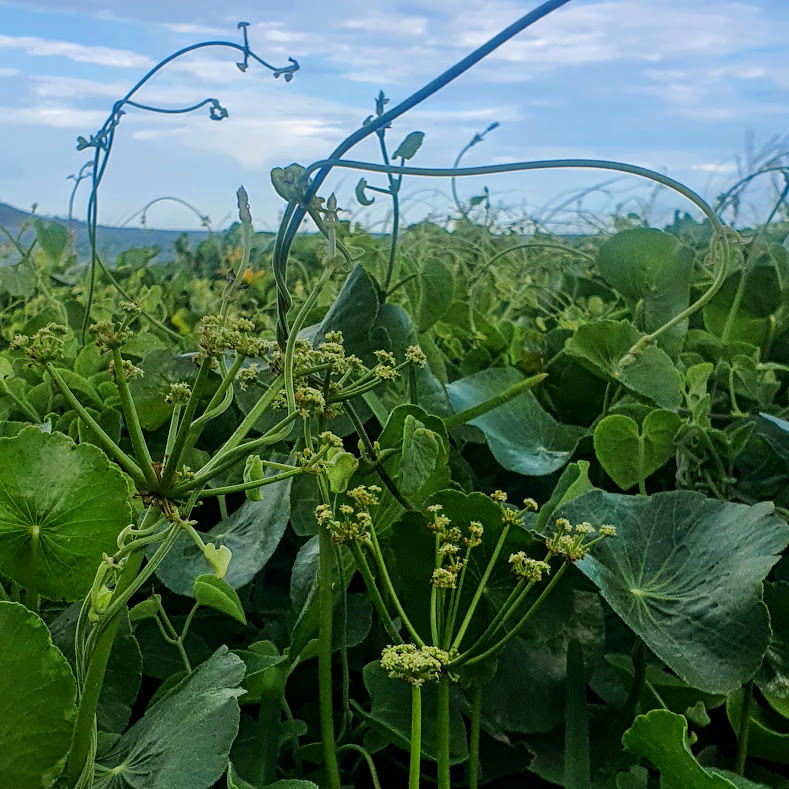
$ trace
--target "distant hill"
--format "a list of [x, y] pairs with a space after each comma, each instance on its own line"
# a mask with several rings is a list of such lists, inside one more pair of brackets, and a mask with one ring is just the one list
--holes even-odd
[[[163, 253], [169, 253], [175, 241], [182, 233], [186, 233], [194, 246], [209, 237], [210, 233], [204, 230], [189, 230], [185, 231], [150, 229], [142, 227], [113, 227], [99, 226], [97, 233], [99, 249], [103, 257], [111, 261], [121, 252], [133, 247], [159, 246]], [[0, 202], [0, 225], [15, 237], [21, 228], [34, 218], [32, 214], [18, 209], [8, 204]], [[46, 220], [54, 220], [70, 228], [75, 234], [78, 259], [84, 260], [88, 259], [90, 249], [86, 222], [75, 220], [69, 222], [66, 218], [35, 215]], [[32, 229], [28, 229], [23, 237], [32, 240], [33, 234]], [[0, 234], [0, 244], [4, 241], [3, 234]]]

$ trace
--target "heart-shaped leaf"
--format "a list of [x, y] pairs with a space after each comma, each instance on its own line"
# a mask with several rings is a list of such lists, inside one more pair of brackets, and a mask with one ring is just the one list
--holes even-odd
[[637, 423], [629, 417], [618, 414], [611, 415], [603, 419], [597, 426], [594, 433], [594, 445], [595, 453], [604, 470], [622, 490], [627, 490], [645, 479], [664, 465], [673, 456], [673, 439], [681, 424], [681, 419], [677, 414], [664, 410], [654, 410], [645, 417], [640, 431]]
[[37, 241], [40, 246], [52, 263], [59, 264], [69, 240], [69, 232], [67, 228], [55, 221], [45, 222], [40, 219], [36, 219], [34, 223]]
[[[506, 469], [523, 475], [536, 476], [548, 474], [564, 466], [570, 459], [580, 438], [585, 432], [584, 428], [560, 424], [540, 406], [532, 392], [527, 391], [514, 399], [469, 422], [484, 432], [489, 447], [497, 461]], [[447, 387], [450, 401], [456, 412], [461, 412], [486, 401], [524, 380], [524, 376], [513, 368], [491, 368], [454, 382]]]
[[632, 362], [624, 365], [620, 363], [642, 335], [631, 323], [606, 320], [582, 325], [566, 342], [565, 350], [581, 364], [600, 377], [618, 382], [628, 389], [656, 403], [659, 407], [675, 411], [682, 403], [681, 376], [668, 355], [652, 344]]
[[235, 590], [224, 580], [210, 574], [200, 575], [195, 581], [193, 588], [193, 596], [199, 605], [213, 608], [232, 617], [242, 623], [246, 625], [246, 617], [241, 603]]
[[237, 698], [243, 691], [238, 687], [244, 675], [244, 663], [223, 646], [179, 683], [161, 696], [130, 729], [96, 759], [94, 789], [159, 789], [209, 789], [225, 772], [232, 743], [238, 731], [240, 710]]
[[47, 789], [52, 786], [62, 770], [70, 746], [75, 712], [76, 686], [71, 670], [64, 656], [52, 643], [47, 627], [39, 617], [18, 603], [0, 602], [0, 692], [0, 786], [16, 789]]
[[[646, 332], [653, 332], [688, 307], [694, 252], [674, 235], [652, 228], [633, 228], [619, 232], [600, 246], [596, 259], [597, 268], [607, 283], [634, 304], [641, 301], [643, 305], [643, 326]], [[673, 356], [680, 352], [687, 327], [687, 320], [660, 335], [659, 346]]]
[[101, 450], [89, 444], [77, 445], [61, 433], [46, 434], [32, 426], [23, 430], [15, 437], [0, 439], [0, 571], [25, 588], [50, 599], [76, 600], [87, 595], [103, 553], [114, 554], [117, 549], [116, 538], [120, 531], [132, 521], [128, 483], [120, 471], [110, 464]]
[[615, 524], [617, 535], [602, 542], [577, 566], [597, 585], [612, 608], [667, 666], [692, 686], [711, 693], [723, 693], [736, 689], [757, 672], [770, 640], [769, 616], [762, 599], [762, 582], [789, 541], [789, 527], [774, 514], [772, 504], [762, 503], [752, 507], [709, 499], [695, 492], [675, 491], [640, 497], [594, 491], [570, 502], [558, 512], [571, 521]]

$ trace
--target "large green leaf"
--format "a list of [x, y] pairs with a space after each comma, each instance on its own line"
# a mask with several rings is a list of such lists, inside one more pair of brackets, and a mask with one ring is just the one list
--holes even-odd
[[[275, 551], [284, 533], [290, 514], [290, 492], [291, 478], [265, 486], [262, 501], [246, 501], [226, 519], [221, 521], [202, 537], [205, 543], [213, 542], [216, 548], [226, 546], [233, 555], [224, 579], [234, 590], [246, 585], [264, 567]], [[213, 573], [213, 568], [187, 532], [182, 532], [165, 559], [157, 569], [157, 575], [168, 588], [180, 595], [192, 596], [194, 584], [199, 576]]]
[[617, 527], [617, 536], [603, 541], [578, 566], [597, 585], [613, 609], [667, 666], [692, 686], [713, 693], [730, 692], [754, 675], [761, 663], [770, 639], [769, 617], [762, 599], [762, 582], [789, 541], [789, 527], [773, 514], [772, 504], [762, 503], [752, 507], [709, 499], [691, 491], [677, 491], [639, 497], [593, 491], [568, 503], [559, 513], [573, 522], [610, 523]]
[[379, 300], [375, 285], [370, 277], [360, 265], [356, 264], [344, 283], [340, 292], [319, 326], [314, 329], [313, 342], [321, 342], [328, 332], [342, 331], [347, 354], [354, 353], [367, 362], [373, 361], [372, 351], [384, 347], [377, 334], [371, 335], [378, 312]]
[[670, 411], [658, 409], [649, 413], [644, 420], [640, 430], [638, 424], [630, 417], [620, 414], [613, 414], [603, 419], [597, 426], [594, 433], [594, 445], [595, 453], [604, 470], [622, 490], [627, 490], [645, 479], [668, 462], [673, 454], [673, 440], [681, 424], [680, 416]]
[[[570, 459], [580, 438], [585, 432], [583, 428], [560, 424], [540, 406], [532, 392], [528, 391], [514, 399], [471, 421], [471, 424], [481, 429], [496, 460], [506, 469], [523, 475], [536, 476], [548, 474], [564, 466]], [[456, 412], [461, 412], [500, 394], [506, 389], [524, 380], [524, 376], [513, 368], [492, 368], [454, 382], [447, 387], [450, 401]]]
[[698, 762], [687, 744], [687, 720], [682, 716], [663, 709], [651, 711], [647, 714], [638, 716], [629, 730], [625, 732], [622, 741], [626, 750], [649, 760], [661, 774], [660, 789], [728, 789], [736, 785], [722, 776], [706, 771]]
[[225, 771], [231, 746], [238, 730], [240, 713], [237, 697], [243, 692], [238, 686], [244, 675], [244, 663], [223, 646], [177, 685], [157, 700], [136, 723], [105, 752], [96, 759], [94, 789], [209, 789]]
[[45, 434], [33, 426], [20, 432], [16, 437], [0, 439], [0, 571], [25, 588], [50, 599], [76, 600], [86, 595], [90, 588], [103, 552], [113, 555], [117, 549], [116, 539], [119, 532], [132, 521], [128, 483], [120, 470], [110, 465], [102, 451], [89, 444], [77, 445], [61, 433]]
[[569, 642], [573, 640], [579, 641], [589, 663], [603, 644], [603, 611], [598, 593], [574, 591], [571, 615], [555, 632], [553, 638], [542, 641], [514, 638], [498, 655], [496, 673], [492, 681], [485, 686], [483, 694], [483, 712], [486, 722], [504, 731], [528, 734], [550, 731], [562, 721]]
[[[642, 302], [643, 326], [646, 332], [653, 332], [688, 307], [694, 254], [692, 249], [679, 241], [677, 237], [659, 230], [647, 228], [632, 228], [618, 233], [599, 247], [596, 260], [597, 267], [605, 281], [634, 304]], [[681, 349], [687, 328], [687, 320], [660, 335], [658, 345], [675, 357]]]
[[565, 350], [581, 364], [600, 377], [619, 383], [628, 389], [656, 403], [659, 407], [674, 411], [682, 404], [681, 376], [668, 355], [652, 344], [639, 356], [629, 364], [619, 364], [642, 335], [630, 322], [605, 320], [581, 325], [566, 342]]
[[421, 289], [417, 326], [419, 332], [425, 332], [444, 316], [452, 302], [454, 291], [454, 279], [451, 271], [440, 259], [433, 257], [426, 257], [422, 262], [420, 267], [419, 278]]
[[76, 685], [70, 668], [64, 656], [52, 643], [46, 626], [40, 618], [18, 603], [0, 601], [0, 683], [0, 786], [16, 789], [46, 789], [53, 784], [62, 770], [70, 746], [75, 709]]

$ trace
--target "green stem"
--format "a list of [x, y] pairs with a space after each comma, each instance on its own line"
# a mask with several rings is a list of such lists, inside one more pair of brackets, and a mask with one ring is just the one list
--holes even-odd
[[160, 484], [153, 469], [151, 456], [143, 434], [136, 407], [130, 391], [124, 367], [121, 352], [118, 347], [113, 347], [112, 351], [115, 370], [115, 378], [118, 386], [121, 406], [134, 455], [143, 473], [150, 490], [156, 490]]
[[290, 330], [290, 334], [286, 345], [284, 363], [284, 380], [289, 414], [296, 412], [294, 376], [294, 367], [295, 347], [298, 340], [298, 334], [323, 289], [328, 282], [334, 270], [330, 265], [323, 268], [320, 277], [298, 313]]
[[453, 650], [459, 650], [461, 644], [478, 604], [486, 590], [486, 586], [501, 551], [506, 540], [510, 528], [510, 524], [505, 524], [483, 575], [478, 585], [456, 637], [452, 644]]
[[[96, 719], [96, 710], [106, 671], [107, 665], [121, 617], [121, 610], [118, 610], [102, 631], [90, 655], [85, 681], [81, 688], [76, 720], [73, 732], [71, 747], [65, 771], [67, 786], [72, 788], [77, 784], [84, 769], [93, 766], [87, 763], [94, 746]], [[129, 556], [117, 582], [113, 597], [119, 597], [128, 589], [137, 576], [144, 557], [144, 552], [140, 551]]]
[[451, 663], [452, 668], [465, 664], [470, 665], [483, 661], [500, 650], [519, 632], [522, 627], [540, 607], [558, 583], [569, 564], [565, 561], [543, 591], [517, 624], [496, 643], [481, 654], [473, 657], [468, 657], [468, 653], [461, 655]]
[[30, 404], [16, 396], [7, 385], [4, 379], [0, 379], [0, 391], [11, 398], [14, 402], [28, 417], [33, 423], [37, 424], [41, 422], [41, 417]]
[[82, 405], [51, 363], [47, 362], [45, 367], [71, 407], [78, 415], [95, 433], [103, 449], [115, 459], [118, 463], [133, 479], [140, 489], [146, 489], [147, 481], [141, 469], [107, 434]]
[[196, 380], [181, 420], [171, 454], [168, 458], [163, 471], [161, 481], [161, 489], [166, 493], [170, 493], [174, 477], [179, 465], [184, 447], [201, 397], [208, 379], [211, 367], [211, 357], [206, 357], [202, 360]]
[[285, 472], [258, 480], [223, 487], [207, 489], [203, 490], [200, 494], [200, 498], [229, 495], [233, 493], [242, 492], [253, 488], [260, 487], [290, 478], [302, 473], [302, 469], [298, 468], [287, 472]]
[[421, 648], [425, 643], [416, 630], [410, 621], [395, 590], [384, 561], [374, 529], [371, 530], [369, 548], [373, 554], [380, 576], [383, 580], [387, 593], [409, 635], [414, 643]]
[[364, 747], [354, 743], [349, 743], [342, 746], [337, 749], [338, 754], [351, 751], [359, 753], [365, 760], [369, 769], [371, 780], [373, 785], [373, 789], [381, 789], [381, 786], [372, 756]]
[[208, 423], [226, 411], [233, 402], [233, 389], [232, 384], [246, 357], [238, 355], [230, 369], [223, 377], [221, 384], [200, 417], [194, 421], [190, 427], [184, 452], [194, 446]]
[[197, 474], [194, 478], [177, 486], [170, 491], [170, 498], [176, 499], [180, 498], [188, 492], [201, 488], [213, 478], [259, 448], [273, 444], [287, 437], [287, 433], [283, 430], [295, 420], [297, 412], [291, 416], [285, 418], [267, 433], [259, 438], [247, 442], [228, 452], [219, 451]]
[[408, 789], [419, 789], [421, 768], [421, 752], [422, 734], [421, 730], [422, 720], [421, 693], [421, 686], [417, 684], [411, 684], [412, 695], [411, 716], [410, 757], [409, 780]]
[[319, 529], [319, 639], [318, 656], [320, 725], [326, 771], [331, 789], [342, 789], [337, 758], [334, 729], [332, 688], [332, 620], [333, 608], [332, 585], [333, 578], [332, 565], [334, 554], [331, 536], [323, 524]]
[[404, 643], [402, 638], [396, 629], [384, 602], [366, 558], [358, 542], [352, 540], [350, 547], [357, 568], [361, 574], [372, 600], [374, 606], [388, 635], [392, 639], [394, 644], [400, 644]]
[[579, 643], [574, 639], [568, 644], [567, 661], [567, 677], [565, 695], [564, 789], [591, 789], [589, 732], [588, 727], [588, 712], [583, 654]]
[[450, 681], [448, 676], [444, 675], [439, 681], [438, 686], [436, 729], [436, 741], [438, 772], [438, 789], [451, 789], [450, 776], [450, 747], [449, 734], [450, 712]]
[[178, 404], [174, 405], [170, 420], [164, 455], [164, 462], [166, 462], [172, 451], [178, 430], [182, 406]]
[[742, 777], [744, 774], [747, 757], [750, 728], [750, 713], [753, 691], [754, 681], [750, 680], [744, 687], [743, 697], [738, 732], [738, 744], [735, 762], [735, 772]]
[[478, 789], [479, 782], [480, 752], [479, 754], [481, 722], [482, 696], [482, 685], [476, 684], [471, 689], [471, 705], [469, 751], [469, 757], [467, 777], [468, 789]]
[[461, 412], [445, 418], [444, 423], [448, 430], [471, 421], [508, 402], [536, 385], [546, 378], [547, 374], [541, 373], [522, 381], [510, 387], [498, 395]]

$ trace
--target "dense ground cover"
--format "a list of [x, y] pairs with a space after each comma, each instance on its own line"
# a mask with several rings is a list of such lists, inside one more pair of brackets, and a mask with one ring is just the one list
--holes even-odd
[[[638, 215], [614, 217], [602, 230], [569, 238], [503, 221], [482, 194], [445, 223], [424, 222], [381, 237], [352, 227], [297, 164], [272, 173], [273, 186], [289, 203], [278, 237], [254, 235], [246, 192], [238, 190], [239, 223], [193, 248], [183, 238], [164, 262], [146, 247], [80, 267], [65, 227], [37, 219], [27, 245], [12, 233], [7, 244], [19, 260], [0, 271], [0, 786], [160, 789], [461, 786], [644, 789], [651, 787], [786, 787], [789, 758], [789, 449], [789, 222], [782, 192], [765, 224], [736, 232], [725, 226], [754, 172], [712, 207], [670, 179], [625, 165], [584, 162], [650, 177], [695, 201], [703, 221], [681, 214], [660, 230]], [[385, 96], [361, 131], [378, 134], [384, 158], [376, 199], [394, 202], [422, 139], [415, 131], [390, 149]], [[104, 156], [121, 115], [107, 133], [79, 143]], [[308, 212], [321, 233], [294, 234]], [[778, 159], [762, 164], [758, 175], [785, 172]], [[356, 197], [367, 204], [373, 192], [363, 179]]]

